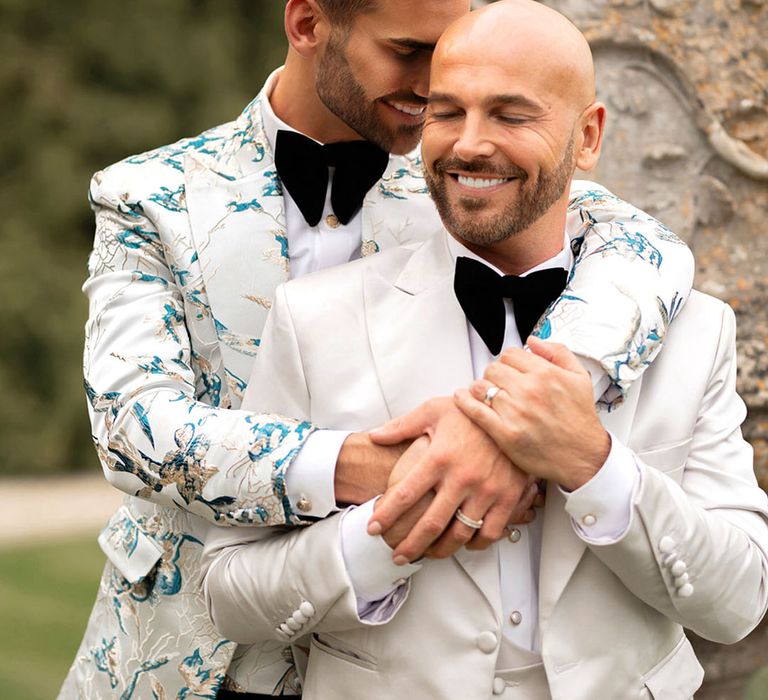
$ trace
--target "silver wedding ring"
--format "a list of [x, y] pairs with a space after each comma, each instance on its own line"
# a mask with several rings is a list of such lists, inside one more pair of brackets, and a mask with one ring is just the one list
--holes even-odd
[[478, 529], [482, 528], [483, 524], [483, 519], [475, 520], [465, 515], [459, 507], [455, 514], [455, 518], [465, 525], [473, 529]]
[[486, 392], [483, 400], [486, 405], [491, 406], [493, 398], [497, 395], [500, 389], [497, 385], [491, 385]]

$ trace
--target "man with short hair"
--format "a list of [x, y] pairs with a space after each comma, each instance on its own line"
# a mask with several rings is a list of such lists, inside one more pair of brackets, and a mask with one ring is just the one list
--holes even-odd
[[[449, 234], [289, 283], [278, 289], [251, 380], [260, 390], [247, 393], [244, 404], [256, 410], [279, 410], [326, 426], [366, 430], [438, 394], [455, 394], [457, 407], [492, 436], [508, 460], [503, 466], [521, 485], [529, 477], [549, 482], [543, 517], [508, 529], [508, 537], [484, 551], [458, 550], [454, 556], [398, 566], [392, 561], [410, 525], [385, 528], [383, 538], [365, 533], [370, 511], [381, 522], [374, 501], [290, 533], [213, 529], [207, 541], [205, 589], [213, 622], [227, 637], [242, 642], [229, 673], [243, 691], [258, 690], [266, 639], [309, 649], [303, 698], [460, 698], [464, 700], [576, 700], [692, 697], [704, 676], [682, 627], [722, 644], [737, 641], [757, 625], [768, 604], [768, 500], [755, 481], [750, 448], [740, 435], [746, 407], [735, 392], [735, 316], [724, 303], [695, 291], [669, 330], [660, 355], [611, 412], [595, 411], [592, 379], [575, 355], [561, 344], [544, 341], [546, 322], [523, 345], [541, 303], [557, 297], [548, 319], [576, 313], [571, 284], [610, 248], [622, 247], [629, 262], [624, 289], [655, 255], [647, 240], [589, 242], [574, 256], [566, 234], [573, 170], [593, 168], [599, 156], [606, 108], [595, 100], [592, 59], [585, 38], [563, 16], [531, 0], [503, 0], [453, 23], [436, 46], [422, 152], [428, 185]], [[422, 460], [428, 436], [412, 444], [392, 473], [387, 499]], [[468, 528], [481, 529], [487, 513], [461, 504], [454, 517]], [[429, 505], [428, 497], [407, 514], [413, 523]], [[661, 297], [658, 304], [671, 311], [675, 299]]]
[[[440, 227], [414, 149], [423, 123], [432, 49], [446, 25], [469, 10], [466, 0], [288, 0], [284, 23], [290, 48], [286, 62], [236, 121], [119, 163], [93, 176], [90, 196], [96, 215], [96, 238], [85, 289], [90, 301], [85, 354], [86, 384], [95, 444], [107, 479], [128, 496], [98, 539], [108, 558], [92, 616], [61, 698], [215, 696], [236, 648], [213, 628], [200, 592], [202, 537], [206, 525], [303, 525], [334, 512], [338, 503], [362, 503], [385, 490], [391, 468], [408, 443], [376, 446], [367, 434], [322, 430], [303, 420], [239, 409], [275, 288], [286, 280], [400, 244], [428, 238]], [[601, 278], [611, 293], [573, 281], [574, 292], [598, 299], [631, 298], [640, 310], [604, 332], [597, 310], [593, 319], [597, 335], [582, 342], [570, 335], [567, 322], [553, 325], [553, 336], [570, 345], [591, 365], [597, 394], [625, 389], [638, 372], [614, 372], [610, 352], [619, 348], [637, 368], [656, 353], [665, 321], [654, 300], [675, 291], [686, 297], [692, 274], [691, 254], [677, 241], [656, 240], [658, 223], [589, 183], [571, 194], [589, 203], [590, 218], [574, 215], [568, 230], [573, 237], [609, 241], [629, 231], [652, 238], [668, 264], [648, 267], [646, 279], [625, 296], [612, 287], [624, 278], [622, 254], [607, 255]], [[483, 546], [501, 535], [506, 522], [530, 519], [535, 488], [521, 493], [506, 488], [510, 470], [500, 468], [481, 481], [467, 468], [477, 461], [505, 461], [495, 444], [452, 405], [437, 402], [419, 418], [434, 434], [425, 464], [412, 472], [432, 478], [437, 464], [444, 479], [435, 502], [438, 511], [416, 525], [401, 557], [417, 557], [450, 525], [431, 551], [450, 553], [472, 536], [474, 530], [450, 518], [458, 505], [492, 511], [473, 546]], [[298, 693], [290, 659], [284, 660], [278, 645], [279, 682], [268, 692]], [[382, 511], [401, 523], [396, 503]]]

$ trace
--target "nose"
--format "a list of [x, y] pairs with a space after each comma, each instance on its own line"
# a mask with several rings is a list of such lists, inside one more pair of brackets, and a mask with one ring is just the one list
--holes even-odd
[[467, 113], [462, 122], [453, 149], [456, 156], [466, 161], [470, 161], [479, 157], [489, 158], [494, 154], [495, 146], [491, 137], [491, 131], [485, 119], [480, 115]]
[[412, 71], [410, 88], [416, 96], [426, 99], [429, 93], [430, 77], [431, 55], [425, 53], [418, 61], [417, 65], [414, 66]]

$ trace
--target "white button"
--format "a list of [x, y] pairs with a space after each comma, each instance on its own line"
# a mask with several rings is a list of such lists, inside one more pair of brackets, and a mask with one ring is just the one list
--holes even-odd
[[306, 513], [312, 510], [312, 504], [311, 500], [304, 495], [302, 495], [299, 499], [296, 504], [297, 508], [302, 512]]
[[675, 578], [675, 587], [679, 588], [689, 582], [689, 577], [688, 573], [684, 573], [679, 576]]
[[289, 628], [294, 631], [299, 631], [302, 627], [302, 625], [300, 624], [295, 620], [291, 617], [286, 620], [286, 623]]
[[315, 608], [309, 601], [305, 601], [300, 604], [299, 610], [304, 616], [308, 618], [312, 618], [315, 614]]
[[672, 574], [675, 576], [680, 576], [687, 571], [687, 567], [685, 562], [681, 560], [676, 560], [672, 565], [670, 569]]
[[679, 557], [677, 552], [672, 551], [670, 554], [666, 555], [663, 561], [664, 564], [669, 567], [677, 561]]
[[[521, 538], [522, 534], [520, 530], [516, 528], [510, 530], [508, 537], [509, 541], [513, 543], [517, 543]], [[495, 680], [500, 680], [499, 678]]]
[[677, 595], [683, 598], [687, 598], [691, 596], [694, 592], [694, 588], [692, 584], [686, 583], [677, 590]]
[[509, 617], [510, 621], [513, 625], [519, 625], [522, 621], [522, 614], [516, 610], [511, 613]]
[[675, 546], [675, 542], [672, 538], [668, 536], [663, 536], [659, 543], [659, 549], [661, 553], [666, 554], [671, 553]]
[[294, 635], [295, 633], [294, 631], [289, 628], [287, 624], [284, 623], [280, 625], [280, 627], [281, 631], [285, 634], [290, 637]]
[[500, 695], [504, 693], [506, 687], [506, 683], [503, 679], [496, 677], [493, 682], [493, 695]]
[[595, 525], [597, 521], [597, 517], [594, 514], [590, 513], [582, 516], [582, 523], [586, 526], [591, 526]]
[[308, 618], [300, 611], [296, 611], [292, 614], [292, 618], [301, 625], [307, 624], [305, 623], [308, 622]]
[[476, 639], [477, 647], [483, 652], [489, 654], [496, 650], [497, 644], [497, 639], [495, 634], [490, 631], [481, 632]]

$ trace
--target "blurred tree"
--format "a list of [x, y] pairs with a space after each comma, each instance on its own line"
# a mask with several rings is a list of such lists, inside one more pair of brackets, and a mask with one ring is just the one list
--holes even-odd
[[0, 0], [0, 242], [0, 392], [0, 473], [26, 474], [94, 467], [96, 462], [87, 421], [81, 374], [82, 328], [88, 310], [80, 290], [93, 234], [93, 221], [86, 197], [90, 174], [110, 163], [234, 118], [256, 93], [267, 74], [282, 61], [286, 47], [281, 24], [284, 3], [272, 0], [136, 0], [121, 3], [81, 0], [53, 3], [43, 0]]

